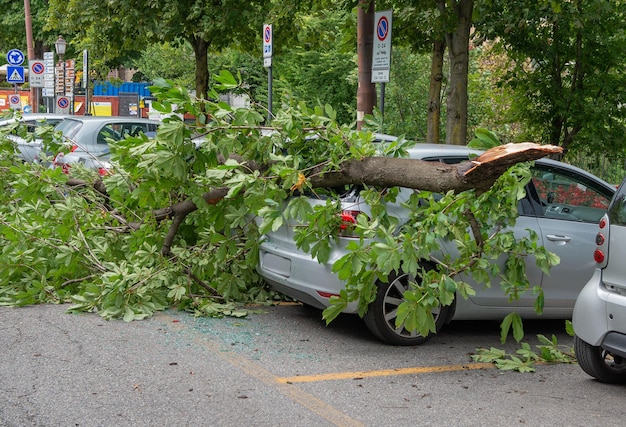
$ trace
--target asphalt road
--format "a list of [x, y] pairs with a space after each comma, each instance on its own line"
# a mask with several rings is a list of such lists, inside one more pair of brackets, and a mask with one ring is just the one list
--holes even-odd
[[[623, 426], [626, 413], [626, 387], [605, 385], [591, 379], [576, 365], [542, 365], [532, 374], [498, 371], [490, 365], [474, 364], [469, 355], [478, 347], [501, 347], [497, 322], [455, 322], [424, 346], [409, 348], [388, 346], [375, 340], [357, 317], [345, 315], [326, 328], [318, 311], [295, 305], [262, 308], [245, 319], [197, 319], [185, 313], [169, 311], [138, 322], [106, 321], [94, 314], [66, 315], [64, 306], [47, 305], [14, 309], [0, 306], [0, 426], [410, 426], [414, 425], [479, 426], [590, 426]], [[572, 339], [563, 334], [563, 322], [534, 322], [526, 326], [531, 343], [536, 334], [557, 335], [560, 343], [572, 346]], [[517, 347], [507, 343], [506, 349], [513, 350]]]

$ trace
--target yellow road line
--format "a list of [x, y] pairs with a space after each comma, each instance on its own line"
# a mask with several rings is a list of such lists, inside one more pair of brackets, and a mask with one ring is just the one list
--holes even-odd
[[375, 377], [405, 375], [434, 373], [441, 372], [460, 371], [486, 369], [491, 369], [495, 366], [490, 363], [473, 363], [471, 364], [439, 366], [423, 367], [416, 367], [367, 371], [343, 372], [302, 376], [286, 377], [277, 377], [277, 381], [289, 384], [296, 383], [317, 382], [334, 380], [353, 379], [358, 379]]
[[[336, 426], [345, 427], [364, 427], [364, 424], [332, 406], [313, 395], [287, 383], [279, 381], [279, 378], [275, 376], [258, 364], [232, 351], [226, 350], [217, 343], [206, 338], [193, 334], [193, 341], [208, 350], [213, 354], [252, 377], [277, 390], [291, 400], [298, 403], [308, 410]], [[155, 317], [169, 326], [172, 330], [180, 332], [187, 332], [191, 329], [165, 313], [157, 313]]]

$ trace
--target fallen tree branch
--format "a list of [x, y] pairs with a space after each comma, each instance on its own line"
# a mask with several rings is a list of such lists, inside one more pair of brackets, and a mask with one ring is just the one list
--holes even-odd
[[[499, 146], [489, 150], [474, 159], [456, 164], [450, 164], [406, 158], [368, 157], [360, 160], [354, 159], [344, 162], [338, 170], [324, 172], [321, 167], [310, 170], [307, 178], [311, 188], [334, 187], [352, 184], [359, 184], [383, 187], [391, 187], [398, 186], [441, 193], [451, 191], [460, 192], [475, 188], [478, 193], [487, 191], [499, 177], [511, 166], [518, 163], [535, 160], [550, 155], [562, 152], [562, 147], [532, 143], [518, 143]], [[157, 222], [172, 218], [174, 219], [163, 244], [162, 253], [168, 256], [173, 241], [180, 226], [187, 215], [198, 209], [197, 205], [190, 199], [172, 205], [152, 212]], [[202, 196], [206, 204], [216, 204], [224, 198], [229, 191], [228, 187], [213, 188]], [[245, 162], [238, 156], [231, 156], [250, 170], [259, 170], [263, 167], [253, 162]], [[106, 196], [106, 189], [102, 181], [98, 180], [94, 185], [95, 189]], [[68, 186], [87, 185], [86, 181], [69, 178]], [[127, 225], [132, 229], [138, 229], [142, 223], [131, 222]]]

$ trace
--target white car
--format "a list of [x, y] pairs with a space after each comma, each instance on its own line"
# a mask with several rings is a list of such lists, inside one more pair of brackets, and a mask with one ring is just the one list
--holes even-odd
[[[532, 287], [540, 285], [544, 292], [544, 309], [541, 318], [570, 319], [577, 295], [594, 272], [595, 264], [589, 255], [594, 249], [594, 239], [598, 222], [605, 212], [615, 191], [615, 187], [585, 171], [567, 164], [547, 159], [539, 159], [532, 168], [533, 178], [527, 187], [526, 196], [519, 204], [519, 214], [514, 232], [518, 237], [527, 236], [526, 228], [534, 230], [539, 236], [539, 243], [560, 257], [561, 263], [553, 267], [549, 275], [544, 274], [532, 260], [526, 264], [527, 275]], [[346, 245], [351, 241], [350, 237], [338, 236], [333, 244], [329, 261], [323, 264], [296, 246], [294, 228], [298, 224], [292, 223], [264, 235], [260, 248], [258, 272], [274, 289], [305, 304], [323, 309], [329, 306], [329, 299], [341, 292], [345, 285], [332, 270], [333, 263], [347, 253]], [[442, 307], [434, 314], [437, 331], [452, 320], [475, 320], [502, 319], [514, 310], [524, 318], [538, 318], [534, 308], [535, 296], [526, 294], [512, 304], [496, 280], [487, 288], [464, 277], [466, 281], [474, 286], [477, 294], [466, 299], [457, 297], [452, 305]], [[409, 284], [409, 276], [400, 273], [389, 278], [387, 283], [379, 282], [376, 300], [370, 304], [364, 319], [367, 326], [375, 336], [391, 345], [415, 345], [423, 343], [428, 338], [403, 328], [396, 328], [397, 309]], [[408, 150], [411, 158], [455, 164], [468, 158], [471, 150], [467, 147], [432, 144], [419, 144]], [[360, 211], [369, 215], [369, 207], [359, 195], [360, 187], [354, 186], [341, 195], [343, 216], [355, 218]], [[387, 205], [389, 214], [398, 218], [402, 224], [408, 221], [409, 213], [401, 204], [409, 198], [413, 190], [402, 188], [395, 204]], [[456, 253], [449, 243], [442, 242], [442, 251]], [[324, 200], [318, 199], [311, 195], [309, 199], [311, 204], [325, 204]], [[350, 304], [345, 313], [356, 313], [356, 304]]]
[[626, 383], [626, 204], [626, 179], [618, 189], [607, 212], [599, 222], [599, 227], [595, 240], [597, 247], [593, 253], [593, 258], [597, 264], [595, 272], [579, 295], [575, 305], [572, 321], [575, 334], [575, 352], [580, 366], [586, 373], [603, 382], [610, 383]]

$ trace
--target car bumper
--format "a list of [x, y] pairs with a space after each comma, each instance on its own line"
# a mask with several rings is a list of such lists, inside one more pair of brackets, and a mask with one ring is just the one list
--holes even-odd
[[[345, 254], [341, 251], [336, 250], [332, 252], [328, 263], [322, 264], [305, 252], [284, 249], [268, 241], [264, 241], [260, 246], [259, 255], [258, 273], [268, 282], [273, 289], [287, 296], [311, 306], [323, 309], [329, 306], [330, 296], [339, 294], [345, 285], [332, 270], [332, 266], [335, 261]], [[357, 313], [357, 303], [352, 301], [344, 311], [346, 313]]]
[[614, 291], [609, 291], [605, 286], [602, 280], [602, 270], [596, 269], [594, 273], [579, 295], [574, 308], [572, 319], [573, 330], [579, 338], [591, 345], [604, 347], [608, 350], [626, 357], [626, 293], [622, 294]]

